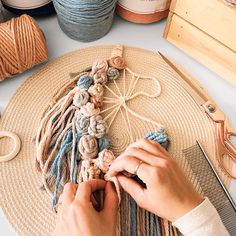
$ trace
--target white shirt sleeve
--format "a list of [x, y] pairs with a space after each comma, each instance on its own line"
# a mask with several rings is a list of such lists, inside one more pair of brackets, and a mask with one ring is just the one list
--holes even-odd
[[211, 203], [207, 197], [203, 202], [191, 211], [186, 214], [171, 224], [179, 229], [180, 232], [185, 236], [219, 236], [229, 236], [229, 234], [222, 222], [215, 208]]

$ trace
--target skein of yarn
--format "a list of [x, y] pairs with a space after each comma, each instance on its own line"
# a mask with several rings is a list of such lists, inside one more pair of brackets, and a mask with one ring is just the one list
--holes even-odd
[[53, 0], [54, 6], [57, 13], [58, 19], [59, 24], [61, 28], [67, 35], [73, 39], [85, 42], [93, 41], [102, 37], [109, 31], [111, 27], [113, 22], [114, 14], [115, 9], [117, 0], [103, 0], [105, 1], [97, 0]]
[[23, 15], [13, 19], [4, 23], [0, 24], [0, 81], [1, 81], [8, 77], [21, 73], [37, 64], [41, 63], [48, 59], [48, 52], [46, 44], [46, 40], [43, 33], [34, 19], [27, 15]]
[[26, 0], [22, 1], [14, 0], [2, 0], [4, 7], [11, 12], [18, 15], [27, 14], [33, 16], [39, 16], [48, 15], [55, 12], [53, 5], [52, 0]]
[[3, 8], [3, 6], [1, 0], [0, 1], [0, 23], [4, 21]]
[[117, 6], [116, 10], [118, 15], [127, 20], [136, 23], [140, 23], [144, 24], [151, 23], [158, 21], [159, 21], [168, 15], [169, 12], [170, 0], [132, 0], [134, 1], [126, 0], [119, 0]]

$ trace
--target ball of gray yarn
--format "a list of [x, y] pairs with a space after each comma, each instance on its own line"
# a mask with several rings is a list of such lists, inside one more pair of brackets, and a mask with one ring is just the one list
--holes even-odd
[[89, 100], [90, 96], [89, 96], [88, 92], [84, 91], [79, 91], [75, 93], [73, 100], [73, 104], [77, 107], [79, 108], [83, 106], [84, 105], [86, 105]]
[[94, 116], [90, 117], [90, 124], [88, 129], [88, 133], [92, 136], [98, 138], [102, 138], [108, 131], [108, 127], [106, 123], [102, 118], [100, 115], [96, 115], [98, 116]]
[[79, 150], [82, 156], [82, 159], [92, 159], [96, 158], [96, 157], [98, 153], [98, 146], [96, 138], [93, 137], [89, 135], [86, 135], [82, 136], [79, 142]]
[[107, 75], [109, 80], [114, 80], [119, 78], [120, 74], [119, 70], [113, 67], [109, 67], [107, 71]]
[[81, 114], [77, 117], [76, 121], [75, 126], [76, 124], [76, 129], [79, 135], [83, 135], [88, 134], [88, 130], [90, 123], [90, 118], [86, 117]]

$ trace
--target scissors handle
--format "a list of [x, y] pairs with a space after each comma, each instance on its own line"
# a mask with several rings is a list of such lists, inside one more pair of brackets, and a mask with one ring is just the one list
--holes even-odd
[[236, 173], [232, 173], [235, 171], [231, 171], [231, 172], [225, 167], [225, 163], [224, 161], [226, 157], [226, 156], [232, 160], [234, 166], [235, 164], [236, 166], [236, 149], [232, 142], [231, 143], [230, 137], [235, 136], [236, 136], [236, 134], [229, 126], [229, 124], [227, 120], [223, 120], [225, 121], [217, 122], [216, 121], [217, 135], [217, 151], [219, 164], [221, 168], [230, 178], [235, 179], [236, 179]]
[[230, 125], [230, 124], [224, 113], [219, 109], [213, 101], [209, 100], [203, 104], [202, 105], [205, 111], [210, 118], [214, 121], [216, 128], [216, 136], [217, 144], [216, 142], [217, 154], [217, 158], [220, 166], [223, 172], [231, 178], [236, 179], [236, 171], [228, 171], [226, 167], [225, 168], [225, 163], [224, 161], [226, 157], [230, 158], [233, 164], [233, 166], [236, 166], [236, 148], [233, 144], [230, 139], [232, 136], [236, 136], [236, 133]]

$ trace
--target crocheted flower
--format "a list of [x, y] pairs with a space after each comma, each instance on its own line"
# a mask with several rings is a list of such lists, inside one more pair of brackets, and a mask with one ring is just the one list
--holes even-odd
[[93, 77], [95, 83], [99, 83], [105, 85], [106, 84], [108, 79], [107, 80], [107, 76], [106, 72], [102, 73], [98, 72], [94, 74]]
[[121, 70], [125, 68], [126, 68], [125, 62], [123, 58], [121, 56], [118, 56], [114, 57], [110, 59], [109, 58], [109, 62], [108, 60], [110, 66], [115, 68]]
[[102, 118], [100, 115], [96, 115], [98, 116], [92, 116], [90, 119], [90, 124], [88, 129], [88, 133], [92, 136], [96, 137], [97, 138], [102, 138], [108, 131], [108, 127], [106, 123]]
[[79, 135], [83, 135], [88, 134], [88, 129], [90, 122], [90, 118], [88, 117], [86, 117], [81, 114], [77, 117], [76, 121], [75, 126], [76, 124], [76, 129]]
[[97, 60], [93, 63], [92, 67], [92, 71], [91, 72], [92, 76], [97, 73], [104, 74], [105, 72], [105, 75], [108, 68], [108, 64], [106, 60]]
[[86, 74], [81, 76], [80, 77], [78, 81], [77, 80], [77, 85], [80, 89], [85, 90], [86, 90], [90, 87], [93, 82], [93, 78], [90, 76]]
[[104, 91], [104, 89], [102, 85], [98, 83], [96, 84], [95, 84], [91, 86], [90, 87], [88, 90], [88, 91], [91, 96], [103, 97]]
[[120, 75], [119, 70], [113, 67], [109, 67], [107, 73], [107, 75], [109, 80], [113, 80], [118, 79]]
[[82, 136], [79, 142], [79, 150], [82, 156], [82, 159], [93, 159], [97, 156], [98, 152], [98, 147], [97, 140], [93, 137], [90, 135], [85, 135], [83, 136]]
[[81, 114], [82, 114], [86, 117], [89, 117], [98, 115], [100, 113], [100, 109], [95, 107], [95, 104], [88, 102], [86, 105], [82, 106], [80, 110]]
[[88, 92], [81, 90], [77, 92], [76, 92], [73, 99], [73, 104], [77, 107], [79, 108], [83, 106], [84, 105], [86, 105], [89, 100], [89, 96]]
[[110, 167], [112, 163], [116, 158], [111, 150], [103, 149], [105, 150], [101, 151], [98, 155], [98, 158], [94, 161], [96, 161], [96, 164], [103, 173], [105, 173], [109, 170], [109, 166]]
[[80, 169], [78, 178], [78, 182], [80, 183], [93, 179], [99, 179], [101, 171], [97, 165], [93, 163], [91, 159], [85, 159], [81, 161]]
[[105, 137], [98, 139], [98, 143], [99, 151], [100, 152], [104, 149], [109, 149], [111, 147], [111, 143], [110, 139], [106, 138], [108, 137]]
[[98, 108], [102, 107], [103, 103], [103, 97], [93, 96], [91, 97], [90, 98], [90, 102], [94, 104], [96, 108]]

